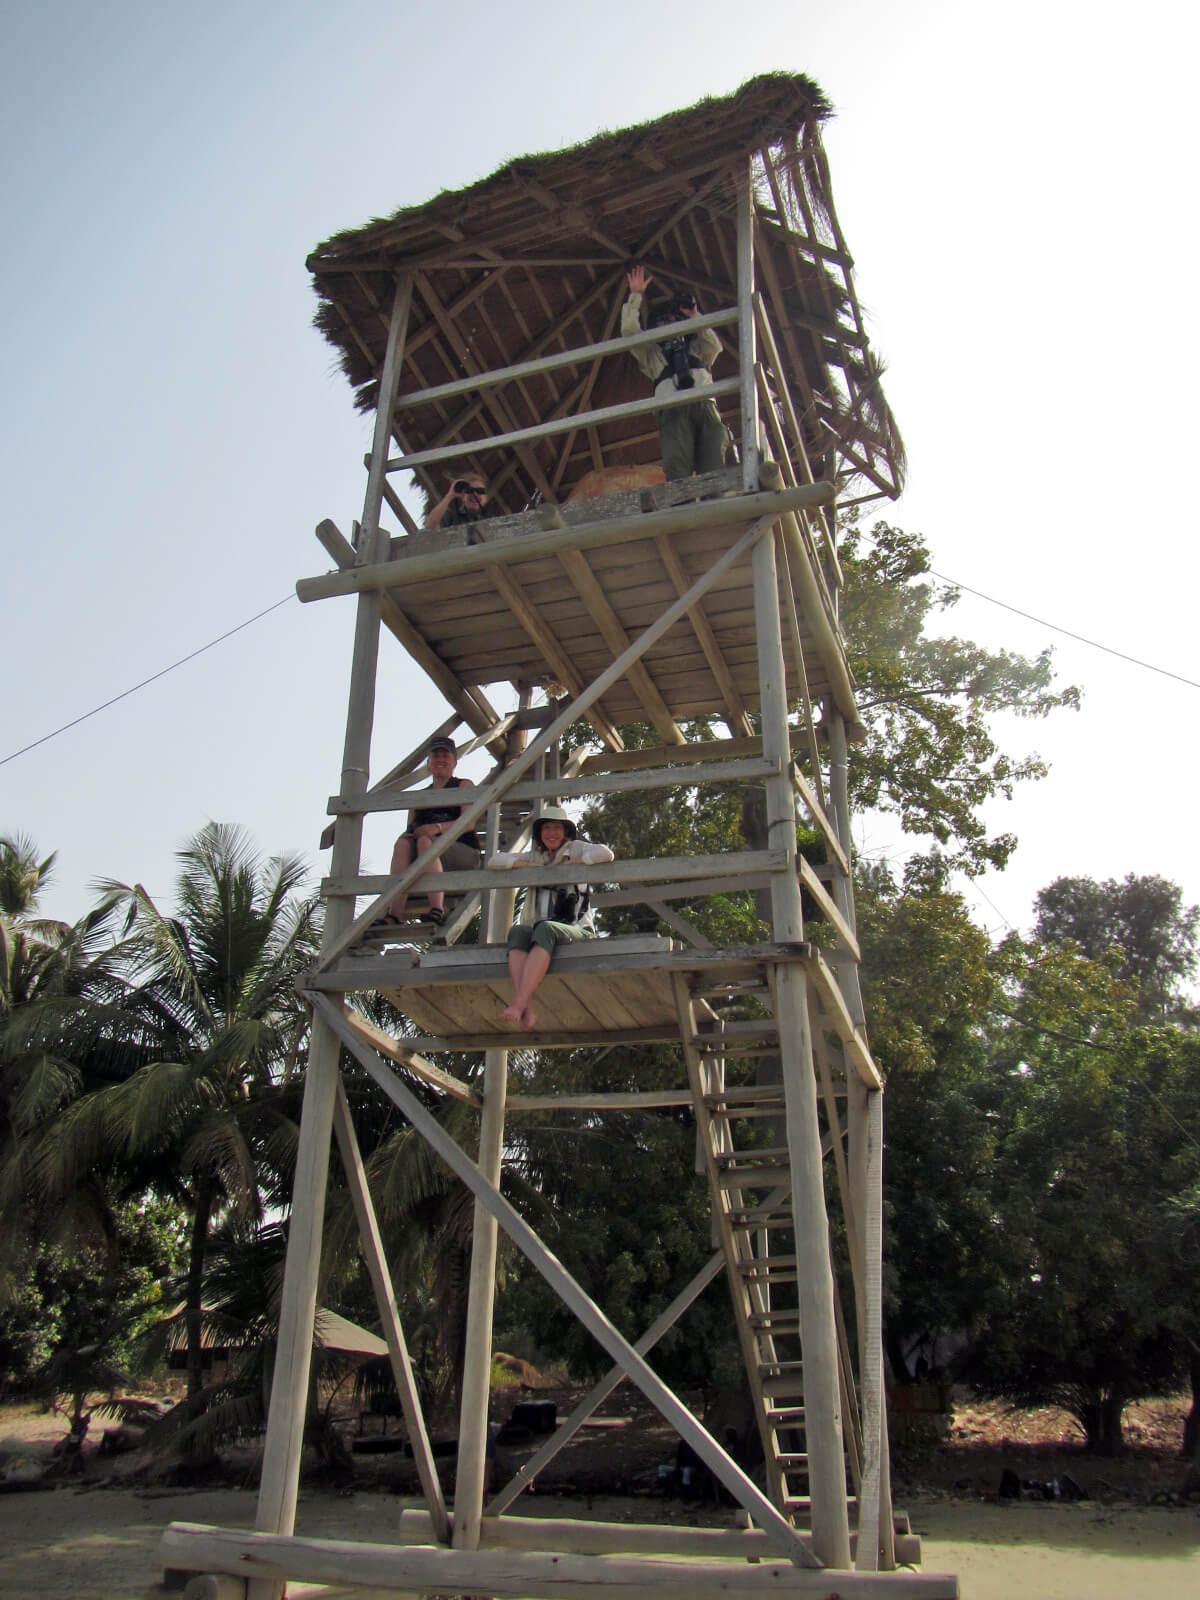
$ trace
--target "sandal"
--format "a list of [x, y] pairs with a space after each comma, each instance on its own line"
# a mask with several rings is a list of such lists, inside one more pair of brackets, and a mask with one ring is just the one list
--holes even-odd
[[441, 908], [431, 907], [419, 915], [422, 922], [428, 922], [438, 926], [443, 925], [446, 919], [445, 909]]

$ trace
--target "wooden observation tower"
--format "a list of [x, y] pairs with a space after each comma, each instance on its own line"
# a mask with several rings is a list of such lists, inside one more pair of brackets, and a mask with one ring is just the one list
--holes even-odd
[[[846, 763], [860, 726], [840, 623], [835, 504], [897, 494], [902, 459], [859, 308], [818, 131], [829, 107], [810, 80], [775, 74], [656, 123], [506, 166], [485, 181], [328, 241], [311, 256], [323, 328], [375, 425], [362, 516], [352, 541], [327, 521], [316, 532], [337, 570], [299, 582], [301, 600], [357, 597], [343, 773], [335, 796], [323, 950], [305, 985], [314, 1017], [256, 1533], [172, 1525], [163, 1542], [169, 1565], [215, 1576], [204, 1593], [279, 1600], [286, 1582], [402, 1591], [555, 1597], [590, 1587], [622, 1596], [700, 1592], [860, 1596], [891, 1588], [937, 1600], [957, 1594], [955, 1579], [900, 1571], [919, 1551], [891, 1504], [881, 1360], [882, 1083], [867, 1040], [857, 966]], [[635, 1344], [625, 1339], [499, 1189], [507, 1122], [548, 1104], [509, 1085], [508, 1048], [616, 1048], [654, 1042], [678, 1049], [675, 1090], [562, 1096], [563, 1114], [658, 1104], [693, 1107], [717, 1246], [709, 1264]], [[307, 1539], [294, 1533], [328, 1165], [334, 1137], [355, 1208], [426, 1505], [398, 1515], [383, 1545]], [[340, 1070], [353, 1057], [475, 1197], [475, 1222], [455, 1497], [448, 1507], [426, 1431]], [[623, 1378], [638, 1386], [746, 1512], [727, 1530], [552, 1522], [514, 1515], [521, 1490]], [[502, 1229], [612, 1358], [613, 1370], [513, 1481], [484, 1494], [497, 1232]], [[730, 841], [727, 853], [514, 870], [428, 871], [461, 832], [478, 828], [487, 848], [522, 849], [539, 804], [720, 783], [761, 786], [762, 838]], [[663, 340], [662, 329], [620, 335], [627, 268], [644, 261], [659, 292], [692, 291], [705, 309], [671, 331], [716, 330], [723, 347], [708, 387], [737, 448], [720, 472], [664, 483], [656, 412], [696, 398], [651, 396], [630, 352]], [[652, 1346], [724, 1272], [765, 1458], [765, 1474], [744, 1472], [653, 1370]], [[516, 889], [595, 883], [597, 906], [650, 906], [661, 931], [560, 946], [539, 996], [537, 1031], [516, 1035], [500, 1021]], [[493, 767], [432, 851], [397, 879], [362, 874], [364, 816], [427, 806], [425, 754], [435, 732], [487, 753]], [[373, 721], [381, 629], [390, 631], [446, 698], [450, 714], [406, 759], [372, 758]], [[451, 527], [418, 529], [392, 485], [406, 471], [438, 499], [449, 476], [485, 473], [494, 515]], [[756, 892], [762, 940], [716, 948], [687, 913], [707, 896]], [[454, 899], [437, 945], [417, 921], [381, 937], [376, 923], [398, 897], [439, 885]], [[461, 1149], [410, 1087], [412, 1077], [479, 1108], [479, 1147]], [[353, 997], [383, 991], [412, 1027], [394, 1038], [364, 1020]], [[848, 1258], [852, 1293], [840, 1304], [826, 1195]], [[825, 862], [815, 867], [797, 849], [798, 823], [817, 831]], [[753, 1081], [730, 1067], [750, 1055], [779, 1063]], [[483, 1051], [483, 1075], [460, 1076], [459, 1056]], [[480, 942], [462, 942], [479, 912]]]

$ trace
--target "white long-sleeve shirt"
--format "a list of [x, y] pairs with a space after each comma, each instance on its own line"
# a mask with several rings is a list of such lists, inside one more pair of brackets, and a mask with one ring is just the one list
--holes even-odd
[[[595, 865], [610, 862], [615, 859], [613, 851], [607, 845], [577, 839], [566, 841], [554, 854], [537, 845], [524, 852], [496, 852], [486, 862], [487, 867], [493, 869], [515, 869], [521, 867], [540, 867], [570, 864]], [[539, 889], [536, 894], [535, 920], [549, 918], [551, 897], [566, 885], [552, 889]], [[594, 913], [589, 910], [580, 922], [594, 928]], [[586, 892], [590, 886], [579, 885], [580, 892]]]

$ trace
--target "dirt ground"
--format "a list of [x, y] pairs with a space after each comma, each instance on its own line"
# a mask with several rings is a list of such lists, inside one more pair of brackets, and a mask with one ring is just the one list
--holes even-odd
[[[1164, 1401], [1131, 1410], [1129, 1455], [1113, 1463], [1083, 1454], [1072, 1423], [1059, 1412], [1009, 1413], [999, 1407], [961, 1406], [946, 1440], [901, 1439], [895, 1461], [896, 1500], [923, 1539], [923, 1571], [957, 1573], [963, 1600], [1192, 1600], [1200, 1593], [1200, 1506], [1163, 1503], [1183, 1475], [1178, 1446], [1182, 1402]], [[163, 1593], [156, 1541], [171, 1520], [251, 1527], [254, 1514], [253, 1487], [219, 1486], [182, 1490], [147, 1481], [137, 1457], [88, 1460], [84, 1478], [53, 1489], [0, 1494], [0, 1598], [44, 1597], [48, 1600], [141, 1600]], [[642, 1522], [727, 1523], [731, 1513], [663, 1498], [657, 1468], [671, 1458], [671, 1433], [631, 1399], [619, 1407], [617, 1395], [605, 1412], [618, 1422], [564, 1452], [558, 1476], [517, 1502], [523, 1514]], [[396, 1456], [356, 1458], [355, 1488], [304, 1488], [297, 1530], [327, 1537], [388, 1542], [408, 1470]], [[0, 1407], [0, 1461], [37, 1460], [63, 1431], [62, 1420]], [[1048, 1481], [1068, 1471], [1089, 1496], [1076, 1503], [1001, 1500], [998, 1476], [1005, 1465], [1027, 1481]], [[501, 1449], [501, 1467], [516, 1465], [522, 1451]], [[245, 1486], [254, 1464], [248, 1460], [233, 1469]], [[603, 1492], [619, 1482], [627, 1493]]]

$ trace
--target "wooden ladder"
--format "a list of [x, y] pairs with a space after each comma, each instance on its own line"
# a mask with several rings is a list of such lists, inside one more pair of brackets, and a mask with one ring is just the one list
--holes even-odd
[[[684, 1045], [696, 1111], [700, 1151], [709, 1183], [715, 1229], [724, 1254], [738, 1337], [765, 1459], [767, 1491], [775, 1506], [802, 1524], [810, 1507], [805, 1427], [804, 1382], [793, 1227], [789, 1150], [783, 1141], [784, 1091], [782, 1083], [725, 1086], [725, 1055], [745, 1055], [745, 1045], [735, 1034], [724, 1040], [721, 1033], [693, 1030]], [[861, 1445], [848, 1343], [838, 1307], [839, 1376], [850, 1494], [856, 1494], [860, 1485]]]

